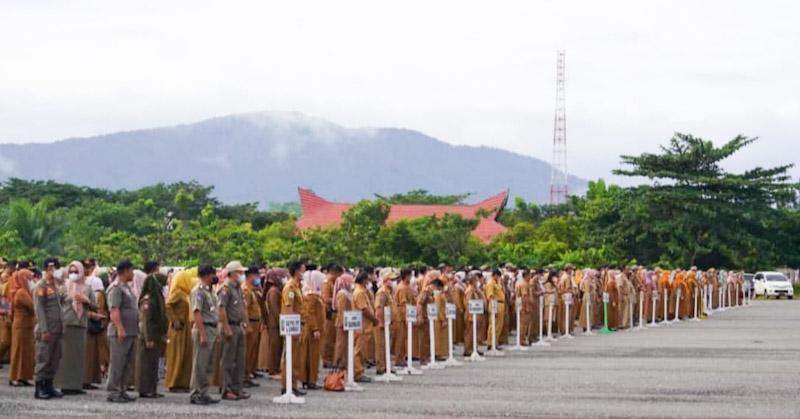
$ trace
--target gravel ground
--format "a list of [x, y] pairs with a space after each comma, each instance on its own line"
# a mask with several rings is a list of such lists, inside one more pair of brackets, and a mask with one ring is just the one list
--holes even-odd
[[[310, 392], [304, 406], [278, 406], [270, 402], [280, 389], [277, 381], [261, 380], [262, 387], [253, 389], [253, 399], [241, 402], [224, 402], [217, 406], [201, 407], [189, 405], [187, 394], [169, 394], [164, 399], [120, 405], [106, 404], [102, 390], [55, 401], [36, 401], [31, 390], [0, 385], [0, 411], [3, 417], [196, 417], [301, 417], [324, 418], [372, 417], [411, 418], [458, 417], [710, 417], [738, 418], [800, 417], [800, 302], [782, 301], [755, 301], [751, 306], [715, 314], [703, 322], [688, 322], [636, 332], [620, 332], [610, 336], [580, 336], [575, 339], [556, 342], [552, 347], [520, 353], [509, 353], [503, 358], [492, 358], [483, 363], [464, 365], [405, 378], [400, 384], [370, 383], [363, 393]], [[6, 383], [8, 367], [0, 370], [0, 382]]]

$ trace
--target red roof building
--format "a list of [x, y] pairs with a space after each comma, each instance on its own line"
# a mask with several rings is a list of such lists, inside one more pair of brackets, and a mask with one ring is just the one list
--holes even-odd
[[[497, 221], [508, 200], [507, 190], [474, 205], [435, 205], [413, 204], [400, 204], [392, 205], [387, 222], [431, 216], [441, 217], [445, 214], [457, 214], [465, 218], [477, 218], [477, 212], [483, 210], [489, 214], [486, 218], [481, 218], [477, 226], [472, 233], [483, 242], [488, 242], [507, 229]], [[341, 224], [343, 213], [354, 205], [350, 204], [332, 202], [318, 196], [310, 190], [298, 188], [303, 215], [296, 223], [297, 227], [302, 230], [319, 227], [335, 226]]]

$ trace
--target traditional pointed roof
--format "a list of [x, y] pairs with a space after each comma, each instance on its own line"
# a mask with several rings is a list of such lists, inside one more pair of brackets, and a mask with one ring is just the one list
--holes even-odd
[[[465, 218], [476, 218], [479, 211], [487, 212], [488, 217], [481, 219], [473, 234], [483, 242], [489, 241], [507, 229], [496, 221], [508, 201], [508, 191], [504, 191], [481, 202], [470, 205], [436, 205], [414, 204], [398, 204], [392, 205], [386, 222], [394, 222], [404, 219], [411, 219], [435, 215], [439, 218], [445, 214], [457, 214]], [[303, 215], [297, 222], [297, 227], [302, 230], [312, 228], [333, 226], [341, 224], [343, 213], [354, 205], [352, 204], [331, 202], [317, 195], [309, 189], [298, 188]]]

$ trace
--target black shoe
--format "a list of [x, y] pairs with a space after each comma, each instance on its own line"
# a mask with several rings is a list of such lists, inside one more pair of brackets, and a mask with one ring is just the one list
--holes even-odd
[[139, 393], [140, 398], [146, 398], [155, 399], [164, 397], [164, 395], [163, 394], [155, 393]]
[[131, 396], [124, 392], [120, 396], [129, 402], [137, 401], [136, 400], [136, 398]]
[[252, 374], [253, 378], [262, 378], [263, 376], [263, 374], [257, 372], [253, 372]]
[[364, 375], [363, 375], [360, 377], [355, 379], [355, 382], [360, 383], [368, 383], [372, 382], [372, 379]]
[[93, 384], [84, 384], [83, 387], [84, 390], [98, 390], [99, 388], [99, 387]]
[[35, 382], [35, 398], [37, 399], [41, 399], [46, 400], [51, 398], [51, 395], [45, 390], [45, 386], [43, 380], [39, 380]]
[[310, 390], [318, 390], [322, 387], [319, 386], [315, 383], [306, 383], [308, 384], [304, 384], [304, 388]]
[[209, 403], [206, 399], [199, 397], [191, 397], [190, 399], [190, 403], [194, 405], [208, 405]]
[[55, 389], [53, 383], [53, 379], [47, 379], [46, 381], [45, 379], [46, 390], [50, 395], [53, 398], [61, 398], [63, 397], [63, 393]]
[[298, 397], [301, 397], [306, 395], [306, 392], [303, 391], [299, 389], [293, 388], [292, 391], [293, 394]]

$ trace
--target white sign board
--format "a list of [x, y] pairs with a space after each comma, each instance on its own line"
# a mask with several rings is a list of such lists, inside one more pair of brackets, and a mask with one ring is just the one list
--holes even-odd
[[385, 326], [391, 324], [392, 315], [391, 308], [391, 307], [387, 306], [383, 308], [384, 319], [384, 324]]
[[603, 292], [602, 297], [602, 301], [605, 303], [609, 303], [609, 294], [607, 292]]
[[556, 296], [555, 294], [551, 294], [549, 295], [548, 296], [548, 305], [552, 305], [551, 306], [555, 305], [556, 301]]
[[428, 318], [433, 318], [438, 316], [438, 307], [434, 304], [428, 304], [426, 307]]
[[490, 303], [490, 311], [492, 314], [496, 314], [498, 311], [498, 305], [497, 300], [493, 299], [492, 299]]
[[659, 300], [660, 296], [660, 295], [655, 289], [653, 293], [652, 291], [652, 299], [655, 300]]
[[449, 319], [455, 320], [456, 318], [457, 308], [456, 310], [456, 305], [451, 303], [447, 303], [446, 306], [446, 318]]
[[518, 309], [522, 307], [522, 299], [521, 297], [517, 297], [515, 300], [515, 305]]
[[406, 307], [406, 321], [409, 322], [415, 322], [417, 317], [417, 308], [415, 305], [407, 304]]
[[564, 302], [567, 304], [572, 304], [573, 300], [573, 296], [572, 293], [565, 293], [563, 296]]
[[343, 327], [345, 331], [354, 330], [354, 331], [362, 329], [362, 320], [363, 315], [361, 311], [354, 310], [352, 311], [345, 311], [344, 316], [344, 327]]
[[484, 300], [480, 299], [472, 299], [468, 301], [469, 309], [469, 313], [472, 314], [480, 315], [484, 313]]
[[281, 336], [299, 336], [301, 333], [301, 316], [298, 314], [280, 314], [279, 319], [279, 330]]

